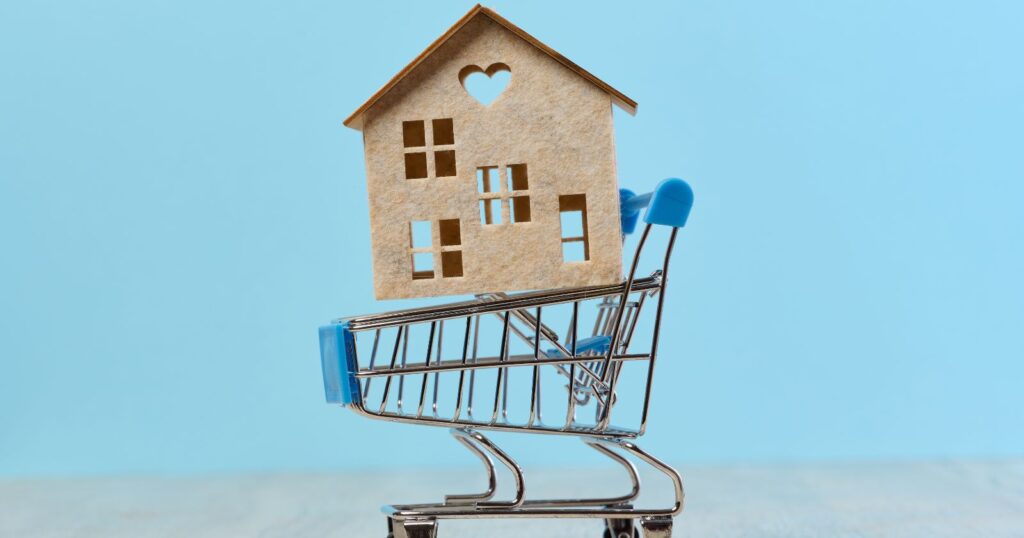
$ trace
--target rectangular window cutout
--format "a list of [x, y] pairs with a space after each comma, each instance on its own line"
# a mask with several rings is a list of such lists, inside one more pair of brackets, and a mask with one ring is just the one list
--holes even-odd
[[441, 257], [442, 277], [459, 277], [463, 276], [463, 268], [462, 251], [446, 251], [441, 253]]
[[497, 179], [498, 167], [481, 167], [477, 169], [477, 173], [478, 193], [489, 193], [495, 191], [493, 181]]
[[586, 202], [584, 194], [559, 196], [559, 205], [561, 225], [561, 238], [564, 262], [589, 261], [589, 240], [587, 230], [587, 223]]
[[585, 194], [574, 194], [570, 195], [563, 195], [559, 196], [559, 211], [567, 211], [578, 210], [583, 212], [585, 217], [586, 209], [586, 205]]
[[500, 200], [501, 199], [493, 198], [480, 200], [480, 205], [481, 223], [487, 225], [498, 224], [502, 224], [502, 218]]
[[523, 191], [528, 190], [528, 183], [527, 164], [511, 164], [513, 165], [508, 165], [506, 173], [508, 181], [509, 191]]
[[454, 144], [454, 137], [453, 120], [449, 118], [447, 119], [432, 119], [433, 143], [435, 146], [440, 145], [449, 145]]
[[419, 152], [415, 153], [405, 153], [405, 171], [407, 179], [418, 179], [427, 177], [427, 170], [426, 153]]
[[530, 201], [529, 196], [516, 196], [511, 199], [511, 213], [510, 218], [511, 222], [516, 223], [530, 222], [531, 218], [530, 207]]
[[440, 241], [440, 246], [456, 246], [461, 244], [460, 222], [459, 219], [446, 219], [439, 221]]
[[410, 248], [428, 248], [432, 247], [432, 238], [431, 225], [430, 221], [412, 221], [410, 224]]
[[420, 120], [416, 121], [406, 121], [402, 123], [403, 131], [403, 141], [404, 147], [422, 147], [426, 145], [425, 142], [424, 121]]
[[433, 253], [412, 253], [412, 277], [414, 280], [419, 279], [430, 279], [434, 278], [433, 261]]
[[438, 151], [434, 152], [435, 162], [436, 177], [449, 177], [456, 176], [456, 171], [455, 150], [446, 150], [444, 151]]
[[587, 261], [585, 246], [584, 242], [567, 242], [562, 243], [563, 257], [563, 262], [580, 262]]
[[561, 237], [564, 239], [582, 239], [584, 234], [583, 227], [583, 222], [582, 211], [563, 211], [560, 213], [561, 229]]

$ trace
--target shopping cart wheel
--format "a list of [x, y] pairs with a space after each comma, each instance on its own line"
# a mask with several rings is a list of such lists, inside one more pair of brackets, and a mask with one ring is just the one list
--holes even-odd
[[395, 520], [388, 517], [388, 538], [436, 538], [437, 534], [437, 522], [433, 519], [415, 519]]
[[630, 519], [605, 519], [606, 527], [603, 536], [605, 538], [640, 538], [640, 530], [636, 526], [634, 520]]
[[641, 527], [643, 528], [643, 538], [670, 538], [672, 533], [672, 525], [673, 521], [671, 517], [645, 517], [640, 520]]

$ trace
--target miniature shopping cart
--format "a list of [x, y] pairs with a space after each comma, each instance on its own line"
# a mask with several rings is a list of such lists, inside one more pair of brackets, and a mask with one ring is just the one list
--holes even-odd
[[[671, 254], [678, 229], [685, 224], [692, 204], [692, 190], [682, 179], [663, 180], [653, 193], [637, 196], [621, 190], [623, 238], [635, 229], [641, 209], [647, 206], [644, 226], [626, 279], [619, 284], [514, 294], [489, 293], [467, 302], [341, 319], [319, 329], [326, 400], [346, 406], [367, 417], [390, 421], [448, 427], [454, 438], [481, 459], [487, 471], [488, 488], [480, 493], [446, 495], [441, 503], [384, 506], [390, 538], [435, 538], [438, 520], [489, 518], [603, 518], [606, 538], [633, 538], [638, 536], [666, 538], [671, 535], [672, 517], [682, 512], [684, 496], [681, 476], [672, 468], [633, 443], [646, 429]], [[574, 436], [624, 467], [632, 483], [629, 492], [615, 497], [541, 500], [527, 499], [523, 472], [518, 464], [481, 431], [503, 431]], [[649, 509], [632, 506], [640, 493], [640, 479], [634, 463], [626, 455], [642, 461], [668, 476], [674, 491], [674, 502], [669, 507]], [[647, 277], [636, 276], [654, 224], [670, 228], [659, 267]], [[510, 470], [515, 483], [512, 499], [496, 500], [497, 483], [493, 457]], [[566, 326], [561, 334], [555, 324]]]

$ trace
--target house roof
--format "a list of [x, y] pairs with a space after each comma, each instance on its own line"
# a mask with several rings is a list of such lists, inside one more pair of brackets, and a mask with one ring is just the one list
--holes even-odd
[[532, 45], [589, 82], [610, 95], [613, 103], [632, 115], [636, 113], [638, 103], [606, 83], [487, 7], [477, 4], [442, 35], [432, 43], [412, 61], [375, 93], [344, 121], [344, 125], [358, 130], [362, 128], [362, 116], [412, 71], [471, 20], [478, 16], [486, 16]]

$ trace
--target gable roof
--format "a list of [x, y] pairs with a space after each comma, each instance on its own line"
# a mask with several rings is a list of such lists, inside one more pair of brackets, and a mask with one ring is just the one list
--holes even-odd
[[373, 106], [412, 71], [471, 20], [478, 16], [485, 16], [524, 40], [611, 96], [612, 102], [631, 115], [635, 115], [638, 103], [631, 99], [509, 21], [487, 7], [477, 4], [451, 27], [375, 93], [344, 121], [344, 125], [358, 130], [362, 129], [362, 115]]

